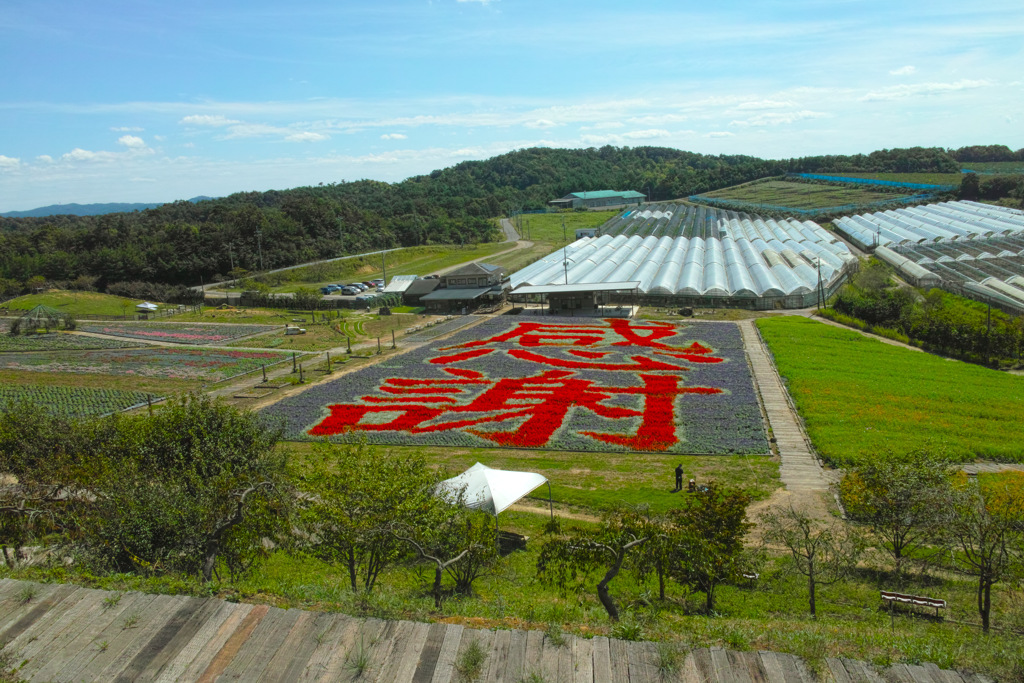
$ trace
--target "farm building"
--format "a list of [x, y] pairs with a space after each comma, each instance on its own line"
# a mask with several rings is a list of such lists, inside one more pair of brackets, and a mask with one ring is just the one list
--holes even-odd
[[440, 279], [434, 278], [420, 278], [413, 281], [406, 287], [402, 293], [402, 300], [404, 305], [417, 307], [422, 305], [422, 297], [434, 291], [440, 285]]
[[596, 308], [615, 303], [637, 303], [659, 306], [723, 306], [759, 309], [806, 307], [831, 294], [857, 266], [857, 260], [840, 240], [814, 223], [767, 219], [706, 208], [668, 205], [656, 211], [631, 211], [604, 224], [598, 237], [585, 237], [511, 275], [512, 300], [535, 301], [540, 297], [554, 310]]
[[633, 191], [621, 191], [605, 190], [602, 191], [576, 192], [568, 194], [561, 198], [549, 201], [550, 206], [562, 209], [591, 208], [599, 208], [630, 205], [639, 205], [645, 198], [644, 194]]
[[503, 302], [505, 296], [504, 285], [506, 270], [499, 266], [481, 263], [469, 263], [440, 277], [440, 285], [431, 292], [422, 296], [420, 300], [429, 312], [444, 313], [452, 313], [469, 312], [482, 306]]
[[935, 204], [837, 219], [834, 225], [852, 242], [866, 249], [873, 249], [876, 257], [893, 266], [905, 280], [918, 287], [939, 287], [997, 306], [1015, 314], [1024, 313], [1024, 211], [966, 201]]

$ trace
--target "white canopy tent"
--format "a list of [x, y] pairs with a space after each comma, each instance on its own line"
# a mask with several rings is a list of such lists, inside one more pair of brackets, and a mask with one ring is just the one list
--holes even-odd
[[438, 485], [437, 494], [453, 502], [459, 501], [459, 494], [463, 494], [463, 501], [468, 508], [485, 510], [496, 516], [543, 484], [548, 483], [549, 491], [549, 507], [553, 516], [550, 492], [550, 484], [544, 476], [537, 473], [500, 470], [487, 467], [478, 462], [462, 474], [444, 481]]
[[136, 305], [136, 309], [142, 311], [146, 311], [153, 312], [159, 309], [158, 305], [148, 302], [144, 302]]

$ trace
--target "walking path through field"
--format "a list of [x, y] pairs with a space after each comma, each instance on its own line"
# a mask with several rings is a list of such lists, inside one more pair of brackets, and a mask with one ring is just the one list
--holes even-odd
[[828, 491], [828, 482], [818, 459], [811, 449], [810, 442], [792, 404], [753, 320], [745, 320], [737, 323], [740, 328], [748, 358], [752, 368], [758, 391], [781, 458], [780, 478], [789, 491]]
[[[687, 651], [674, 672], [664, 671], [656, 643], [624, 641], [600, 636], [588, 639], [565, 635], [556, 643], [542, 631], [470, 629], [458, 624], [392, 621], [229, 602], [212, 598], [110, 592], [67, 585], [41, 584], [4, 579], [0, 581], [0, 652], [18, 667], [17, 678], [29, 681], [177, 682], [253, 681], [291, 683], [301, 681], [352, 681], [390, 683], [444, 683], [471, 679], [484, 683], [539, 681], [578, 683], [662, 683], [669, 680], [690, 683], [811, 683], [815, 679], [800, 658], [789, 654], [704, 648]], [[831, 659], [825, 661], [835, 681], [848, 682], [896, 680], [907, 683], [990, 683], [986, 677], [941, 670], [933, 665], [896, 665], [881, 673], [860, 661]], [[486, 655], [475, 678], [465, 675], [466, 654], [475, 643]]]

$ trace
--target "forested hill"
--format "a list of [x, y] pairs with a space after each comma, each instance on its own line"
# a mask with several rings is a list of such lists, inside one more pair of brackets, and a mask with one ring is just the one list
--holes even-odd
[[89, 216], [52, 216], [44, 218], [0, 218], [0, 295], [18, 293], [32, 277], [91, 285], [101, 290], [116, 282], [137, 281], [192, 285], [226, 276], [233, 267], [258, 270], [267, 269], [377, 248], [435, 243], [471, 243], [498, 238], [492, 219], [512, 209], [542, 208], [549, 200], [574, 191], [613, 189], [649, 192], [653, 200], [681, 197], [789, 171], [957, 172], [959, 165], [944, 149], [932, 148], [885, 150], [868, 155], [819, 157], [773, 161], [746, 156], [704, 155], [667, 148], [619, 148], [607, 146], [597, 149], [524, 149], [482, 161], [467, 162], [393, 184], [366, 180], [256, 193], [241, 193], [218, 199], [194, 203], [182, 201], [139, 212]]

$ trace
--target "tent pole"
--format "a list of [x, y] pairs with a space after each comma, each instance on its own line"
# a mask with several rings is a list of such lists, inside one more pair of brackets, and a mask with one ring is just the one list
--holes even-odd
[[550, 481], [548, 481], [547, 484], [549, 491], [549, 509], [552, 522], [553, 520], [553, 505], [551, 491]]

